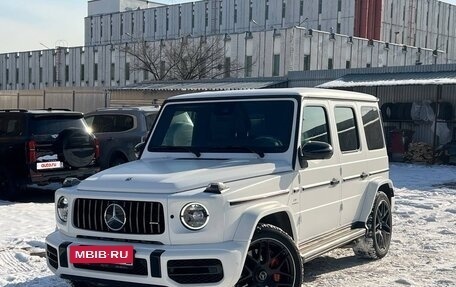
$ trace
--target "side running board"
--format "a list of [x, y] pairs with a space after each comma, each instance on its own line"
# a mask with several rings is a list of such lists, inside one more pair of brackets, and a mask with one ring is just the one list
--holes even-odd
[[365, 228], [357, 228], [355, 229], [346, 229], [336, 232], [324, 237], [311, 241], [299, 246], [299, 249], [304, 263], [308, 262], [325, 253], [333, 249], [340, 247], [349, 243], [354, 240], [363, 236], [367, 233]]

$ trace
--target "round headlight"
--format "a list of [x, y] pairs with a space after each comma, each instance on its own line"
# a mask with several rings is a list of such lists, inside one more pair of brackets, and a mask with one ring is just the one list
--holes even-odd
[[63, 222], [67, 222], [68, 212], [68, 201], [66, 197], [63, 196], [59, 198], [57, 202], [57, 212], [59, 219]]
[[187, 228], [191, 230], [199, 230], [205, 227], [209, 220], [209, 214], [206, 208], [202, 204], [196, 203], [189, 203], [183, 207], [180, 214], [180, 218], [183, 225]]

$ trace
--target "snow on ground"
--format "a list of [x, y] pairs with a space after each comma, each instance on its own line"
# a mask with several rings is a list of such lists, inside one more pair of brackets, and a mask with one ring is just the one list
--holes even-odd
[[[350, 249], [337, 249], [305, 265], [305, 281], [303, 286], [332, 286], [456, 286], [456, 167], [411, 165], [405, 164], [392, 164], [390, 175], [395, 184], [396, 204], [393, 216], [394, 223], [393, 238], [389, 254], [381, 260], [377, 261], [362, 260], [355, 257]], [[54, 229], [54, 203], [13, 203], [0, 201], [0, 286], [16, 287], [23, 286], [46, 287], [50, 286], [67, 287], [66, 283], [53, 275], [47, 268], [44, 253], [44, 237]]]

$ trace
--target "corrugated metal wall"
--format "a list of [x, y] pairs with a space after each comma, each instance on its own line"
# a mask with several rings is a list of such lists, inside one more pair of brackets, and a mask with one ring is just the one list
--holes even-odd
[[38, 90], [16, 90], [0, 91], [0, 109], [14, 109], [18, 108], [23, 109], [63, 108], [86, 113], [94, 110], [97, 108], [109, 106], [109, 100], [107, 92], [99, 89], [78, 89], [52, 88], [54, 89]]

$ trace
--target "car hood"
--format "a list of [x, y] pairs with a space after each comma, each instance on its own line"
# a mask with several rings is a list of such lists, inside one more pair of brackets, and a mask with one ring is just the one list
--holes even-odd
[[213, 182], [229, 182], [254, 177], [268, 175], [292, 170], [291, 166], [288, 162], [282, 161], [268, 161], [263, 159], [239, 160], [212, 159], [208, 160], [201, 159], [197, 160], [193, 159], [147, 159], [135, 161], [118, 166], [109, 169], [98, 173], [81, 182], [78, 186], [78, 190], [97, 191], [126, 192], [124, 191], [147, 193], [175, 193], [189, 190], [204, 187]]

